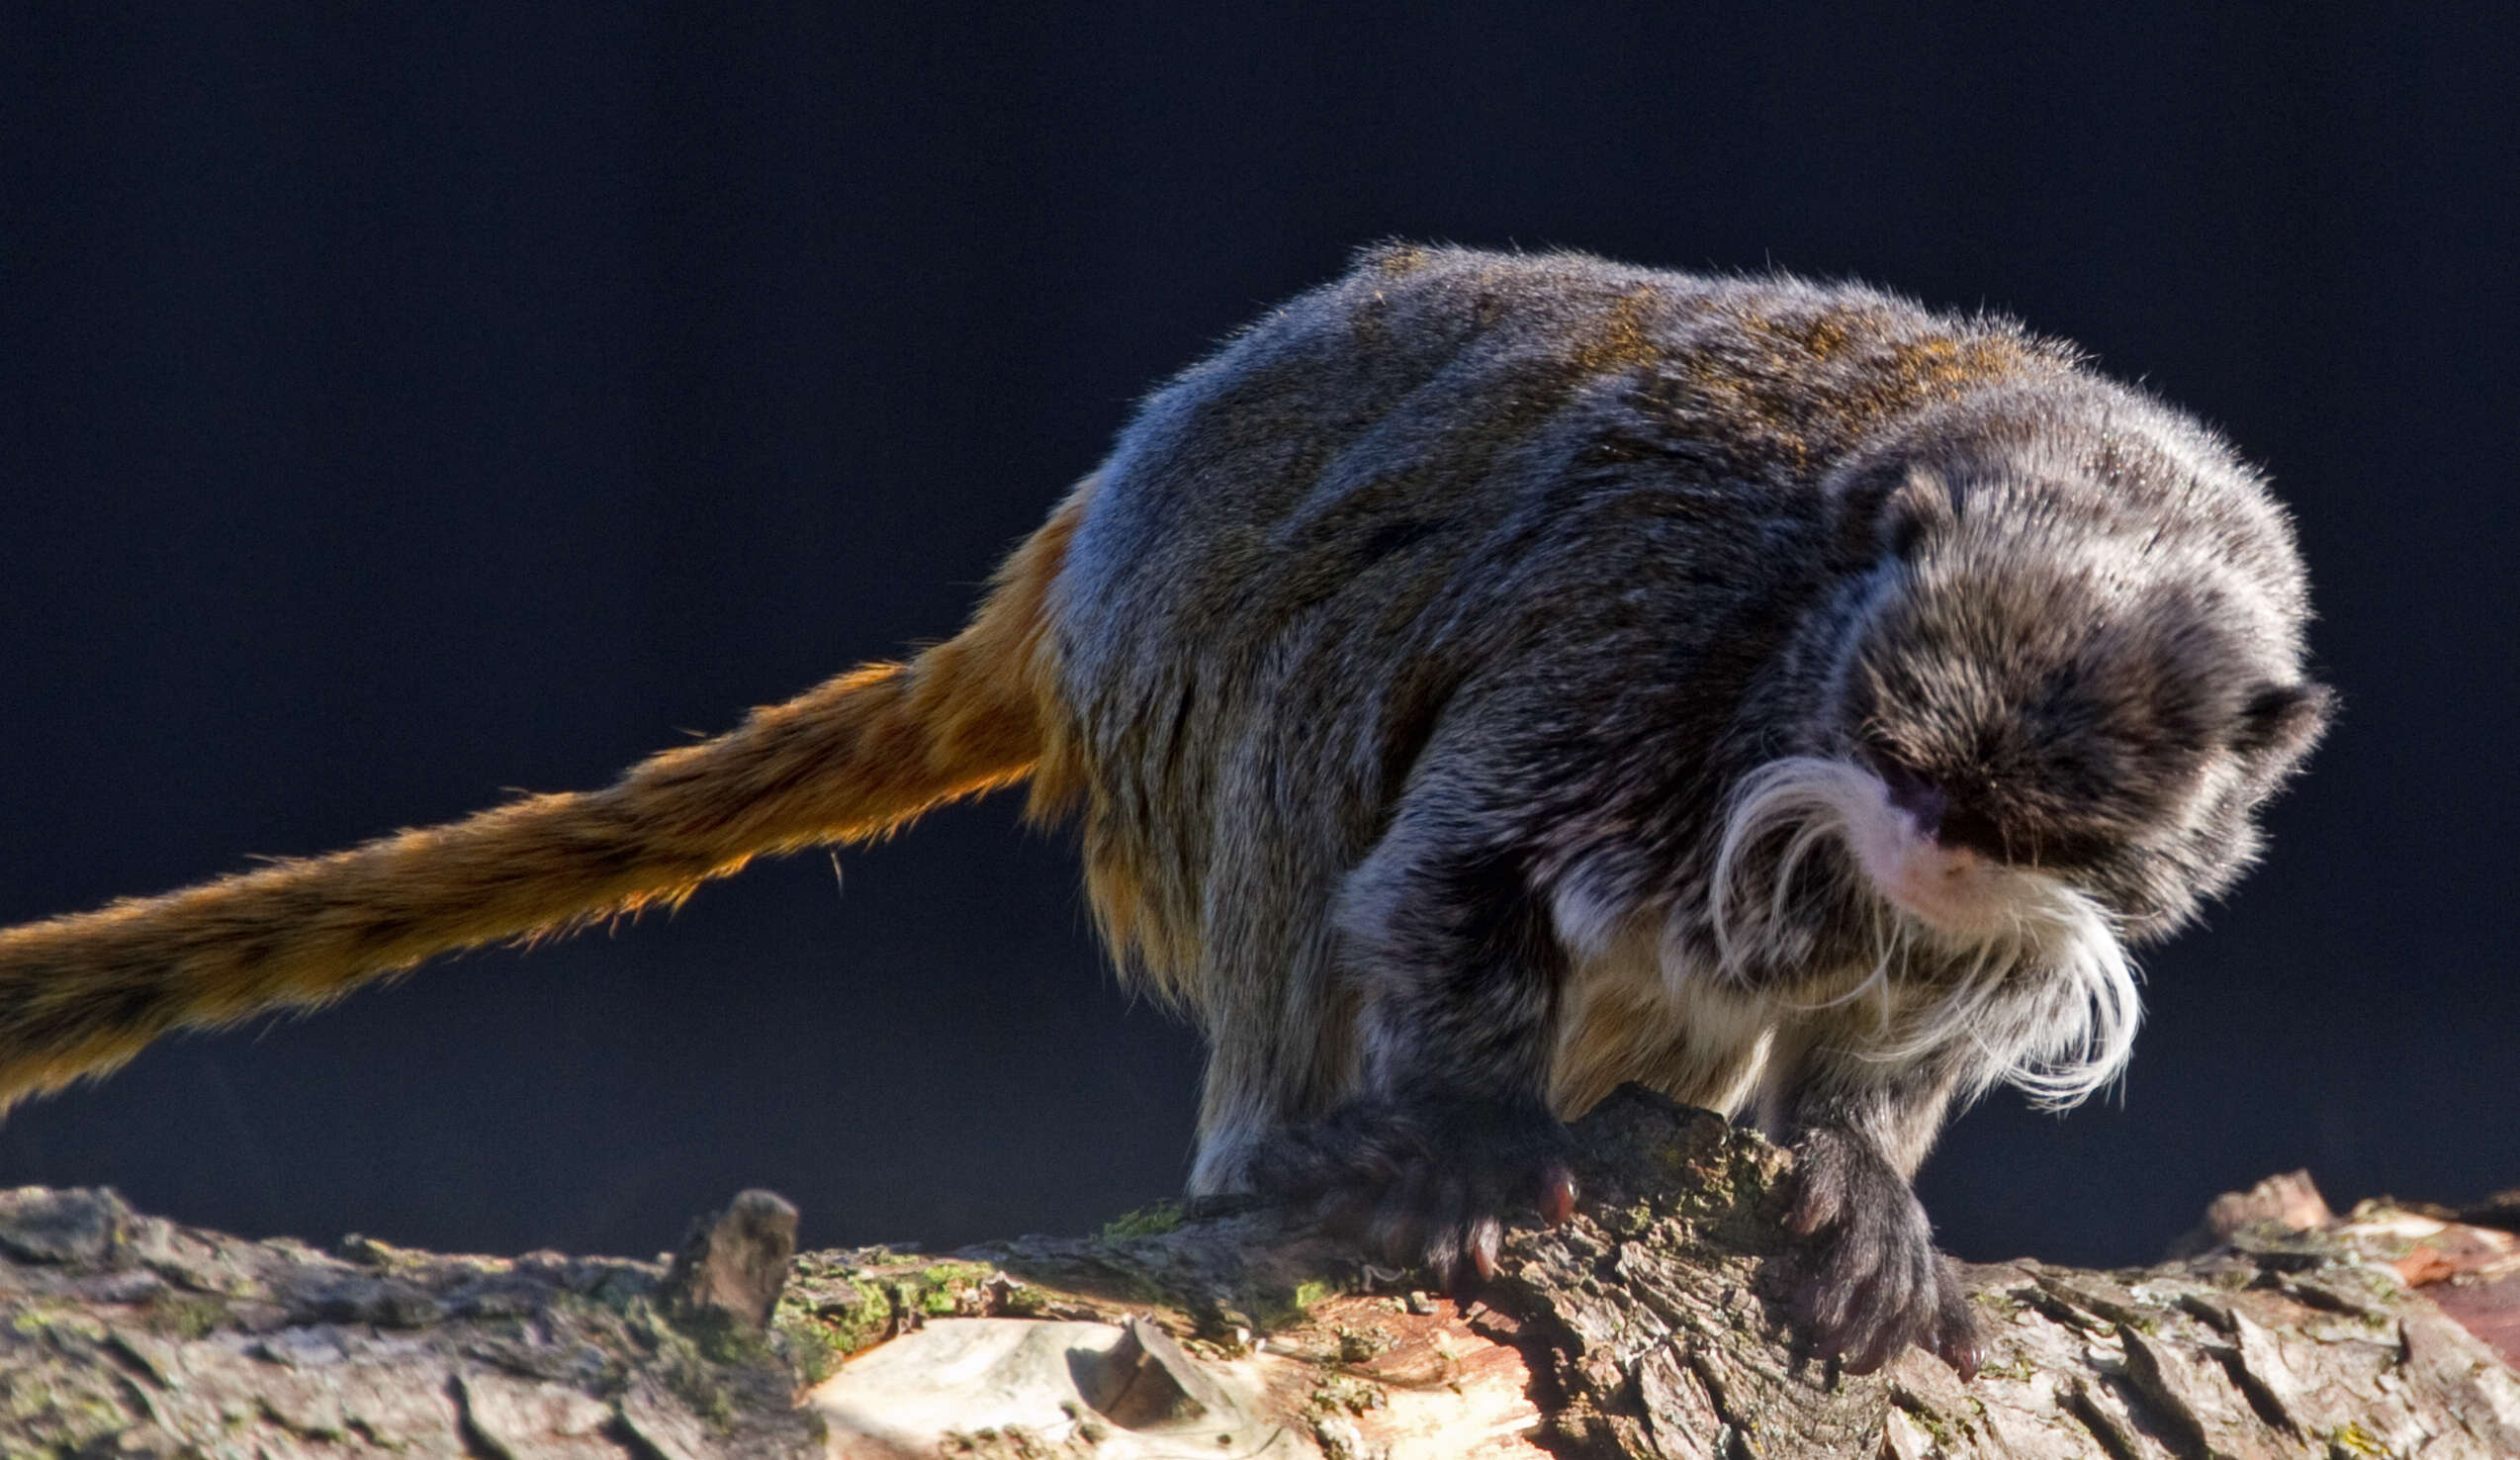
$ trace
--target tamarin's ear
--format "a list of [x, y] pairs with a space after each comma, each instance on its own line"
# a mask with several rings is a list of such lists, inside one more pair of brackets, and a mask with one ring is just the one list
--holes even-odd
[[2291, 684], [2264, 683], [2243, 703], [2232, 737], [2232, 747], [2245, 756], [2264, 758], [2280, 767], [2291, 765], [2310, 749], [2322, 735], [2337, 703], [2334, 691], [2322, 683], [2306, 681]]
[[1889, 461], [1843, 483], [1836, 502], [1838, 546], [1845, 562], [1863, 565], [1887, 557], [1910, 559], [1923, 541], [1947, 531], [1958, 521], [1954, 493], [1935, 472], [1910, 464]]

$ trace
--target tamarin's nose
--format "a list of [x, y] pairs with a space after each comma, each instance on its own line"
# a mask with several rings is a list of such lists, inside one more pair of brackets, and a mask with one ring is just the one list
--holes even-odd
[[1931, 839], [1935, 838], [1948, 808], [1948, 798], [1938, 785], [1894, 762], [1883, 759], [1875, 763], [1874, 771], [1885, 786], [1890, 804], [1910, 817], [1919, 835]]
[[1996, 862], [2009, 861], [2009, 856], [2001, 830], [1990, 817], [1966, 807], [1948, 807], [1930, 834], [1938, 845], [1947, 849], [1971, 851]]
[[1874, 767], [1885, 787], [1890, 805], [1908, 815], [1919, 836], [1947, 850], [1972, 852], [1996, 861], [2005, 861], [2007, 854], [2001, 831], [1991, 817], [1969, 806], [1955, 803], [1940, 784], [1885, 759]]

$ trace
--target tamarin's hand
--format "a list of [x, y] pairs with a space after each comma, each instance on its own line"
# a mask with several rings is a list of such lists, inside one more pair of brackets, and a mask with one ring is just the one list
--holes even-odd
[[1950, 1259], [1933, 1247], [1929, 1219], [1911, 1187], [1866, 1141], [1845, 1130], [1822, 1128], [1806, 1132], [1796, 1143], [1798, 1193], [1786, 1226], [1805, 1240], [1812, 1268], [1796, 1294], [1796, 1314], [1811, 1327], [1819, 1357], [1840, 1359], [1850, 1373], [1871, 1373], [1912, 1342], [1941, 1357], [1966, 1380], [1977, 1371], [1981, 1349], [1976, 1323]]
[[1535, 1211], [1551, 1227], [1568, 1220], [1576, 1198], [1567, 1129], [1537, 1102], [1459, 1094], [1428, 1094], [1402, 1098], [1355, 1097], [1316, 1122], [1282, 1134], [1262, 1149], [1253, 1163], [1254, 1183], [1263, 1193], [1292, 1201], [1316, 1201], [1324, 1224], [1363, 1242], [1378, 1258], [1394, 1265], [1426, 1269], [1450, 1290], [1492, 1276], [1505, 1222]]

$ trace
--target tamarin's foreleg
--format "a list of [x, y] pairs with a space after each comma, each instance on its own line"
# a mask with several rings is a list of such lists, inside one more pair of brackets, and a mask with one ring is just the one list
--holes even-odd
[[1930, 1222], [1909, 1181], [1944, 1118], [1959, 1077], [1947, 1062], [1929, 1058], [1901, 1063], [1870, 1058], [1840, 1047], [1817, 1046], [1809, 1051], [1798, 1093], [1792, 1102], [1789, 1138], [1797, 1160], [1798, 1191], [1786, 1225], [1806, 1241], [1812, 1265], [1797, 1299], [1800, 1316], [1812, 1326], [1820, 1356], [1843, 1359], [1850, 1372], [1871, 1372], [1913, 1343], [1935, 1352], [1965, 1377], [1974, 1374], [1980, 1353], [1976, 1325], [1951, 1261], [1933, 1245]]
[[1575, 1201], [1567, 1133], [1546, 1103], [1559, 998], [1566, 970], [1543, 906], [1512, 857], [1432, 843], [1404, 821], [1351, 877], [1340, 907], [1343, 969], [1363, 995], [1361, 1091], [1318, 1120], [1285, 1132], [1263, 1147], [1253, 1166], [1254, 1185], [1276, 1195], [1324, 1198], [1334, 1224], [1357, 1232], [1388, 1262], [1428, 1267], [1450, 1286], [1468, 1272], [1491, 1274], [1506, 1214], [1536, 1208], [1549, 1222], [1563, 1221]]

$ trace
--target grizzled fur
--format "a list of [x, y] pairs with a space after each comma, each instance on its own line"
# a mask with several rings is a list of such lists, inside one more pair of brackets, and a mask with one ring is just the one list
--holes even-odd
[[[1395, 1248], [1484, 1263], [1496, 1204], [1547, 1189], [1555, 1124], [1628, 1078], [1727, 1111], [1754, 1111], [1807, 1153], [1802, 1226], [1837, 1233], [1821, 1315], [1837, 1348], [1872, 1363], [1910, 1336], [1964, 1354], [1966, 1324], [1905, 1183], [1951, 1103], [2005, 1077], [2065, 1100], [2101, 1084], [2125, 1056], [2136, 1008], [2118, 937], [2158, 937], [2226, 885], [2257, 850], [2249, 816], [2316, 732], [2324, 694], [2300, 684], [2302, 583], [2286, 523], [2255, 476], [2203, 428], [2002, 320], [1945, 319], [1865, 289], [1655, 273], [1581, 258], [1391, 248], [1263, 319], [1150, 400], [1107, 463], [1054, 593], [1063, 686], [1086, 765], [1088, 865], [1113, 942], [1199, 1018], [1214, 1043], [1194, 1191], [1265, 1186], [1345, 1193]], [[1877, 817], [1896, 786], [1935, 801], [1941, 833], [2010, 880], [2005, 928], [1957, 938], [1884, 906], [1812, 792], [1815, 776]]]
[[1805, 1309], [1822, 1350], [1868, 1369], [1915, 1340], [1969, 1368], [1975, 1344], [1965, 1306], [1907, 1182], [1951, 1107], [2002, 1080], [2068, 1104], [2122, 1066], [2139, 1013], [2123, 945], [2176, 929], [2256, 855], [2253, 814], [2318, 735], [2328, 696], [2301, 677], [2303, 586], [2288, 527], [2255, 475], [2197, 424], [2005, 321], [1941, 317], [1866, 289], [1652, 272], [1582, 258], [1393, 247], [1260, 320], [1149, 399], [1103, 465], [1010, 560], [971, 627], [912, 662], [848, 674], [712, 741], [661, 754], [600, 792], [534, 797], [456, 823], [0, 934], [0, 1102], [116, 1065], [157, 1033], [320, 1002], [448, 949], [564, 929], [687, 891], [760, 854], [877, 835], [937, 803], [1031, 776], [1035, 815], [1079, 818], [1094, 908], [1123, 964], [1196, 1017], [1212, 1045], [1192, 1192], [1311, 1197], [1391, 1258], [1485, 1272], [1507, 1215], [1571, 1204], [1561, 1123], [1627, 1079], [1759, 1122], [1800, 1153], [1795, 1226], [1812, 1243]]

